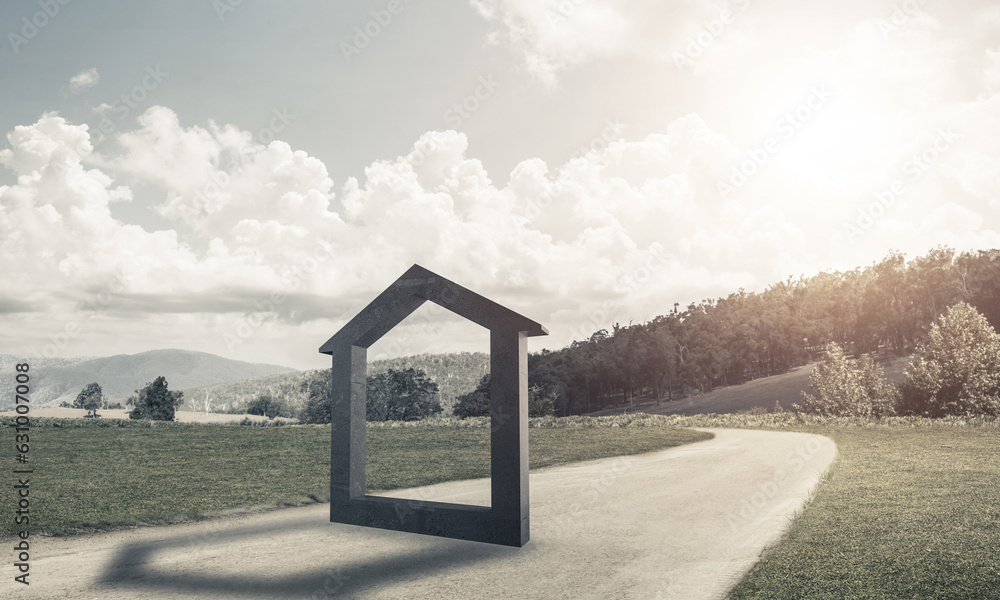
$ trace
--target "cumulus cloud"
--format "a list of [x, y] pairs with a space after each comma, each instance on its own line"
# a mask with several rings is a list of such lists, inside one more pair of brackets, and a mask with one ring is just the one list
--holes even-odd
[[[801, 237], [780, 211], [730, 210], [704, 189], [704, 165], [724, 142], [694, 115], [679, 120], [665, 133], [631, 143], [618, 141], [552, 170], [537, 158], [520, 163], [505, 184], [495, 184], [478, 159], [468, 157], [466, 135], [452, 131], [427, 132], [407, 155], [371, 164], [361, 179], [349, 178], [337, 194], [322, 162], [277, 140], [265, 146], [231, 126], [183, 126], [171, 110], [156, 106], [140, 116], [138, 129], [122, 134], [118, 156], [95, 156], [86, 125], [74, 125], [52, 112], [11, 132], [0, 162], [18, 174], [18, 184], [0, 189], [4, 266], [16, 288], [41, 295], [49, 304], [79, 304], [113, 277], [121, 283], [112, 308], [124, 312], [191, 312], [200, 302], [205, 312], [232, 310], [233, 303], [218, 298], [264, 298], [273, 290], [330, 300], [330, 314], [341, 316], [345, 303], [373, 292], [416, 262], [500, 297], [545, 298], [535, 309], [546, 313], [608, 302], [645, 304], [645, 317], [667, 298], [710, 283], [709, 272], [723, 272], [719, 292], [732, 282], [765, 281], [773, 275], [764, 264], [752, 264], [747, 257], [758, 252], [780, 252], [775, 240]], [[177, 230], [149, 231], [112, 217], [111, 203], [131, 198], [131, 190], [114, 182], [124, 174], [156, 186], [163, 193], [155, 209], [178, 224]], [[311, 299], [297, 317], [310, 319], [318, 313]], [[278, 315], [292, 319], [291, 300]]]
[[97, 67], [88, 69], [82, 71], [70, 79], [69, 84], [71, 92], [76, 93], [84, 91], [92, 87], [97, 84], [100, 78]]
[[568, 0], [469, 0], [476, 11], [494, 27], [489, 38], [492, 43], [506, 45], [523, 60], [526, 69], [547, 83], [552, 84], [562, 70], [587, 61], [628, 56], [641, 56], [670, 61], [683, 46], [683, 40], [697, 34], [705, 21], [718, 20], [723, 12], [746, 9], [748, 0], [733, 2], [696, 2], [692, 0], [635, 3], [624, 0], [588, 0], [584, 2]]
[[[997, 224], [988, 211], [996, 201], [995, 153], [988, 133], [975, 128], [993, 108], [985, 99], [948, 115], [964, 136], [919, 180], [907, 181], [908, 191], [857, 240], [846, 239], [841, 228], [854, 217], [852, 202], [863, 208], [872, 202], [870, 191], [883, 179], [859, 182], [804, 168], [794, 152], [778, 155], [733, 196], [721, 196], [716, 184], [747, 156], [695, 114], [678, 117], [664, 131], [633, 140], [619, 140], [555, 166], [533, 157], [518, 163], [507, 178], [498, 182], [468, 150], [466, 134], [453, 131], [427, 131], [405, 155], [370, 163], [362, 176], [334, 185], [323, 162], [278, 140], [264, 145], [232, 125], [184, 125], [168, 107], [152, 107], [139, 117], [137, 128], [119, 135], [114, 155], [97, 155], [88, 129], [51, 112], [9, 133], [0, 162], [18, 176], [16, 184], [0, 187], [0, 266], [7, 275], [6, 298], [32, 299], [39, 311], [71, 315], [99, 302], [105, 317], [118, 323], [155, 322], [161, 335], [177, 335], [171, 327], [207, 327], [223, 353], [223, 335], [239, 336], [234, 324], [254, 314], [261, 340], [301, 333], [309, 323], [322, 324], [327, 334], [415, 262], [546, 322], [552, 333], [545, 345], [557, 347], [619, 320], [644, 320], [669, 311], [673, 304], [726, 294], [739, 288], [758, 289], [776, 280], [826, 267], [866, 264], [887, 245], [920, 252], [919, 240], [997, 239]], [[113, 203], [132, 199], [132, 191], [115, 180], [126, 177], [154, 190], [151, 207], [176, 227], [153, 232], [114, 217]], [[902, 159], [915, 151], [904, 144], [897, 151]], [[5, 301], [8, 312], [25, 306]]]

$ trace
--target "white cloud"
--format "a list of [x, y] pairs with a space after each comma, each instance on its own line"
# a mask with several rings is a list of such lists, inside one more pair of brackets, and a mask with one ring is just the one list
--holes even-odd
[[983, 74], [983, 81], [986, 92], [990, 94], [1000, 93], [1000, 46], [995, 50], [987, 49], [986, 53], [989, 63]]
[[492, 42], [509, 46], [516, 55], [520, 56], [527, 70], [547, 83], [554, 83], [560, 71], [589, 60], [631, 56], [645, 56], [668, 61], [680, 47], [679, 41], [696, 32], [701, 23], [718, 19], [725, 10], [740, 10], [738, 6], [746, 7], [749, 1], [727, 2], [696, 2], [689, 0], [674, 2], [629, 2], [625, 0], [469, 0], [480, 15], [494, 26], [489, 38]]
[[76, 93], [84, 91], [92, 87], [97, 84], [100, 79], [97, 67], [88, 69], [82, 71], [70, 79], [69, 84], [71, 92]]
[[[721, 197], [716, 181], [746, 156], [695, 114], [678, 118], [663, 132], [632, 141], [617, 141], [557, 166], [532, 157], [515, 166], [506, 182], [494, 182], [478, 159], [467, 156], [467, 136], [453, 131], [427, 132], [406, 155], [371, 163], [362, 176], [335, 187], [323, 162], [280, 141], [257, 144], [250, 133], [229, 125], [184, 126], [170, 108], [152, 107], [140, 116], [137, 129], [120, 134], [117, 156], [96, 155], [86, 125], [73, 125], [53, 112], [11, 132], [0, 162], [18, 175], [16, 184], [0, 188], [0, 261], [11, 295], [34, 298], [40, 311], [72, 317], [111, 281], [118, 282], [104, 312], [108, 325], [134, 337], [135, 322], [190, 323], [201, 318], [209, 350], [228, 353], [223, 337], [275, 291], [287, 296], [265, 320], [255, 341], [273, 341], [316, 322], [326, 335], [414, 262], [421, 264], [544, 322], [553, 332], [546, 345], [555, 348], [618, 320], [643, 320], [668, 311], [673, 304], [728, 294], [739, 288], [760, 289], [773, 281], [823, 268], [865, 264], [891, 247], [919, 251], [924, 241], [995, 240], [999, 224], [987, 209], [996, 200], [995, 151], [988, 132], [973, 129], [993, 110], [990, 99], [947, 114], [965, 136], [855, 243], [842, 234], [854, 204], [871, 204], [871, 191], [893, 174], [858, 180], [811, 168], [792, 151], [778, 155], [730, 199]], [[110, 205], [133, 194], [114, 180], [125, 175], [157, 193], [152, 207], [177, 224], [177, 230], [150, 231], [114, 218]], [[894, 156], [906, 157], [913, 144], [903, 144]]]

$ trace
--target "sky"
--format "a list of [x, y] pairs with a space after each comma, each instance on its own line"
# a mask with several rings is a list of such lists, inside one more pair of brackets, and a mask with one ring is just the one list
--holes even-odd
[[[559, 348], [616, 323], [644, 322], [680, 306], [823, 271], [854, 269], [899, 250], [912, 258], [942, 244], [961, 251], [1000, 248], [1000, 5], [986, 1], [766, 1], [474, 0], [445, 3], [399, 0], [345, 2], [236, 0], [107, 1], [17, 0], [0, 5], [0, 353], [51, 357], [102, 356], [173, 347], [304, 369], [328, 365], [318, 347], [412, 264], [421, 265], [545, 325], [551, 334], [529, 341], [529, 351]], [[486, 331], [428, 303], [370, 349], [369, 358], [433, 351], [489, 350]]]

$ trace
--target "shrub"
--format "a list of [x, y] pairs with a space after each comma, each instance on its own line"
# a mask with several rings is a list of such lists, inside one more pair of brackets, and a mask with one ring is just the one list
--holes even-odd
[[932, 417], [955, 416], [1000, 415], [1000, 336], [977, 310], [964, 302], [953, 306], [933, 325], [926, 339], [919, 344], [905, 372], [906, 380], [902, 387], [902, 397], [899, 408], [900, 413]]
[[895, 387], [886, 380], [883, 369], [875, 362], [871, 355], [864, 355], [855, 362], [848, 359], [837, 344], [831, 342], [825, 349], [823, 360], [810, 375], [809, 381], [815, 395], [803, 391], [803, 402], [792, 406], [797, 412], [819, 414], [825, 416], [844, 416], [881, 417], [893, 414], [899, 394]]

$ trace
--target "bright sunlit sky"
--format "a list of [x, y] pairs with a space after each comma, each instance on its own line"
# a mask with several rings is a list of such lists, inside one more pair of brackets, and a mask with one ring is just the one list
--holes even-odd
[[[236, 359], [313, 369], [327, 364], [317, 347], [414, 262], [545, 324], [551, 335], [530, 340], [529, 350], [556, 349], [614, 323], [644, 322], [673, 308], [737, 291], [760, 291], [777, 280], [871, 264], [893, 249], [914, 257], [941, 243], [961, 250], [1000, 247], [1000, 10], [996, 2], [739, 0], [731, 2], [633, 2], [602, 0], [351, 1], [347, 2], [235, 0], [67, 2], [42, 0], [0, 3], [0, 273], [0, 353], [55, 356], [108, 355], [166, 348], [201, 350]], [[485, 333], [437, 311], [420, 309], [381, 355], [485, 348]]]

